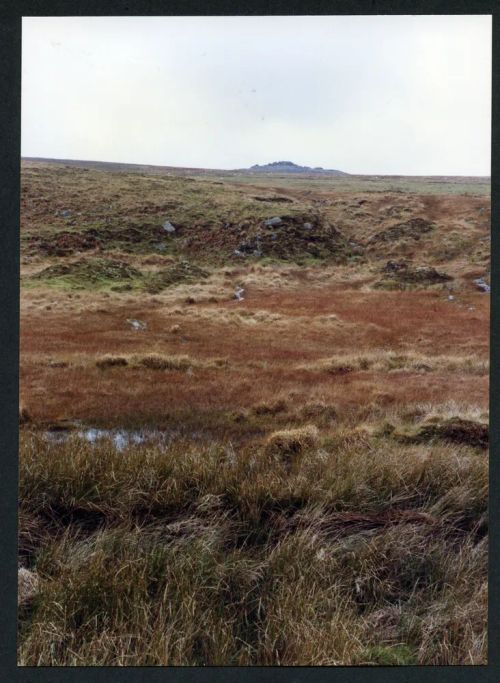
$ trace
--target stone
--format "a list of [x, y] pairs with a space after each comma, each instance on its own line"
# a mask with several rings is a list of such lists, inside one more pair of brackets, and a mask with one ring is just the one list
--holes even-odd
[[139, 331], [141, 330], [145, 330], [147, 326], [147, 324], [138, 320], [134, 319], [127, 319], [127, 321], [133, 330]]
[[282, 221], [283, 220], [279, 217], [274, 217], [264, 221], [264, 225], [267, 227], [271, 227], [273, 226], [280, 225]]
[[166, 232], [170, 234], [174, 233], [176, 229], [175, 228], [169, 221], [165, 221], [165, 222], [162, 227]]
[[491, 291], [491, 287], [485, 282], [484, 278], [480, 277], [473, 280], [474, 283], [479, 290], [485, 293], [490, 293]]
[[22, 567], [18, 569], [18, 606], [24, 605], [32, 600], [36, 596], [39, 591], [39, 578], [37, 574], [25, 568]]

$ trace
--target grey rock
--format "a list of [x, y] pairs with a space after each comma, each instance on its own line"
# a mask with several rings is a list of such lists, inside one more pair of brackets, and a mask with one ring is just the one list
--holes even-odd
[[138, 320], [134, 319], [127, 319], [127, 323], [131, 326], [132, 329], [137, 331], [144, 330], [147, 328], [147, 324]]
[[479, 290], [485, 293], [490, 293], [491, 291], [491, 287], [485, 281], [483, 277], [481, 277], [473, 280], [474, 283]]
[[264, 225], [267, 227], [271, 227], [273, 226], [280, 225], [282, 221], [283, 220], [279, 217], [274, 217], [264, 221]]
[[39, 578], [37, 574], [25, 568], [22, 567], [18, 569], [18, 606], [23, 605], [31, 601], [39, 591]]
[[304, 229], [309, 230], [311, 230], [313, 226], [312, 225], [310, 222], [307, 222], [303, 224]]
[[174, 233], [176, 229], [175, 228], [169, 221], [165, 221], [165, 222], [162, 227], [166, 232], [170, 234]]

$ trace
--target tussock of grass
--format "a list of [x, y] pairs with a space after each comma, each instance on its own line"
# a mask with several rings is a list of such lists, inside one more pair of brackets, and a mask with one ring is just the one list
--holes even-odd
[[[21, 664], [162, 664], [206, 664], [299, 665], [388, 663], [402, 657], [418, 663], [477, 663], [485, 661], [485, 596], [477, 590], [486, 580], [486, 548], [483, 542], [487, 505], [488, 465], [484, 455], [465, 446], [400, 444], [374, 435], [348, 439], [347, 431], [338, 430], [319, 447], [317, 429], [311, 427], [273, 434], [266, 445], [237, 451], [228, 444], [197, 445], [187, 441], [174, 441], [169, 447], [135, 446], [118, 453], [109, 441], [92, 446], [75, 437], [58, 446], [28, 432], [21, 435], [20, 485], [22, 546], [27, 567], [40, 577], [40, 589], [29, 617], [20, 621], [19, 660]], [[293, 469], [277, 467], [273, 459], [262, 457], [271, 446], [288, 455], [302, 452]], [[383, 642], [373, 622], [386, 623]], [[391, 616], [384, 613], [392, 604], [398, 610]]]
[[158, 370], [173, 370], [186, 371], [193, 365], [193, 361], [187, 356], [168, 356], [157, 354], [148, 354], [141, 357], [137, 357], [135, 360], [137, 364], [141, 365], [149, 369]]
[[447, 356], [428, 356], [421, 354], [390, 351], [378, 351], [364, 354], [346, 356], [344, 355], [301, 366], [308, 370], [327, 372], [335, 374], [343, 374], [356, 371], [396, 371], [445, 372], [458, 372], [477, 375], [486, 375], [489, 371], [489, 363], [487, 359], [483, 360], [471, 357]]
[[428, 416], [424, 421], [411, 425], [401, 425], [397, 427], [390, 423], [385, 423], [381, 430], [383, 434], [390, 435], [402, 441], [419, 443], [431, 441], [437, 439], [441, 439], [455, 443], [464, 444], [485, 449], [489, 446], [489, 424], [473, 420], [465, 419], [455, 416], [445, 419], [434, 416]]
[[128, 365], [128, 359], [122, 356], [115, 356], [109, 355], [101, 358], [97, 359], [96, 366], [101, 369], [105, 369], [111, 367], [124, 367]]
[[274, 416], [280, 413], [284, 413], [288, 411], [288, 406], [287, 402], [283, 399], [278, 399], [278, 400], [260, 403], [252, 408], [252, 412], [256, 415], [261, 416]]
[[157, 353], [150, 353], [146, 354], [138, 354], [126, 356], [122, 355], [118, 356], [110, 355], [106, 355], [98, 358], [95, 362], [96, 367], [103, 369], [120, 367], [137, 368], [145, 368], [149, 370], [170, 371], [179, 371], [184, 372], [188, 371], [192, 368], [216, 368], [223, 369], [229, 367], [229, 361], [225, 358], [216, 358], [203, 361], [199, 361], [192, 358], [187, 355], [168, 355]]
[[313, 447], [318, 443], [319, 437], [319, 431], [315, 425], [307, 425], [299, 428], [282, 430], [274, 432], [268, 436], [265, 445], [265, 454], [277, 457], [286, 461], [294, 460], [299, 456], [303, 454], [305, 450]]
[[325, 418], [330, 420], [335, 418], [338, 412], [336, 406], [320, 401], [308, 403], [301, 408], [300, 413], [301, 417], [306, 418]]

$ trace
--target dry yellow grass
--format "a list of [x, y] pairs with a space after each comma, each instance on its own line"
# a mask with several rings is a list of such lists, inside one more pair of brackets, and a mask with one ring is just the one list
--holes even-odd
[[306, 425], [300, 428], [281, 430], [271, 433], [267, 438], [265, 445], [265, 453], [287, 462], [293, 462], [307, 450], [318, 444], [319, 436], [319, 431], [315, 425]]

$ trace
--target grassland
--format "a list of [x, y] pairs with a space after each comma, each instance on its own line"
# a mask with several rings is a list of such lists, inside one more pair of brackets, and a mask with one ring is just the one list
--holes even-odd
[[[473, 280], [490, 276], [490, 187], [486, 179], [338, 178], [285, 177], [100, 167], [25, 161], [22, 168], [21, 251], [20, 562], [19, 663], [23, 665], [322, 665], [479, 664], [487, 662], [487, 560], [489, 296], [478, 289]], [[117, 449], [112, 430], [136, 430], [149, 438]], [[89, 444], [83, 431], [91, 426], [111, 430], [108, 436]], [[166, 220], [176, 228], [170, 235], [162, 227]]]

